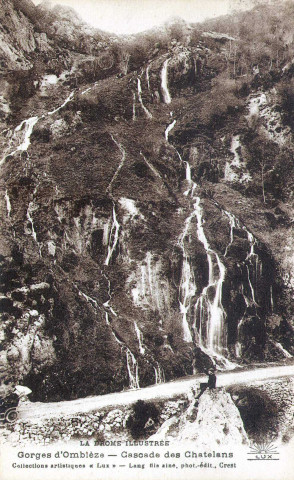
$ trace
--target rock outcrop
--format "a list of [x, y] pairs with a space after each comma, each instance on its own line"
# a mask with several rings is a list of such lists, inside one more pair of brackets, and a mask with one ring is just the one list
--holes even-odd
[[[59, 400], [144, 386], [205, 370], [212, 365], [222, 369], [249, 362], [291, 358], [294, 352], [290, 295], [293, 289], [291, 218], [293, 207], [291, 148], [292, 132], [281, 109], [287, 93], [282, 87], [284, 71], [276, 64], [274, 77], [263, 65], [264, 74], [247, 75], [244, 81], [231, 54], [231, 42], [237, 42], [236, 35], [201, 35], [201, 28], [195, 26], [174, 38], [166, 36], [169, 29], [132, 38], [115, 38], [87, 28], [71, 10], [35, 7], [29, 2], [9, 2], [3, 8], [1, 42], [4, 54], [1, 107], [1, 245], [2, 328], [1, 379], [6, 382], [25, 382], [32, 387], [35, 400]], [[160, 40], [154, 45], [154, 34]]]
[[191, 441], [200, 447], [212, 449], [222, 445], [247, 445], [249, 441], [238, 409], [235, 405], [229, 393], [219, 389], [207, 390], [196, 400], [194, 393], [190, 393], [190, 403], [188, 408], [180, 416], [175, 416], [168, 419], [164, 422], [153, 436], [148, 439], [174, 440]]
[[221, 390], [206, 390], [200, 398], [199, 401], [197, 417], [194, 423], [188, 420], [179, 431], [179, 438], [183, 440], [193, 440], [208, 448], [212, 448], [212, 446], [237, 445], [244, 445], [249, 443], [247, 435], [244, 429], [243, 423], [238, 410], [234, 404], [229, 394]]

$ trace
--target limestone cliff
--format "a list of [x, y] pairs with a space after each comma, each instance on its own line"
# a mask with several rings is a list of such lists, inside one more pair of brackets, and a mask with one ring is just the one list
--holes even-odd
[[194, 395], [191, 391], [190, 398], [190, 406], [179, 416], [175, 416], [170, 418], [164, 422], [153, 436], [148, 439], [174, 440], [193, 441], [198, 447], [211, 449], [226, 445], [245, 445], [249, 443], [238, 408], [235, 405], [229, 393], [222, 390], [218, 389], [216, 390], [206, 390], [197, 401]]
[[[1, 295], [3, 349], [1, 355], [1, 376], [6, 383], [23, 381], [32, 387], [35, 400], [57, 400], [144, 386], [205, 370], [212, 365], [224, 369], [254, 361], [285, 360], [293, 355], [293, 332], [290, 296], [293, 291], [292, 240], [293, 191], [292, 130], [287, 99], [292, 98], [284, 83], [293, 80], [285, 53], [284, 63], [260, 63], [260, 73], [244, 72], [244, 45], [236, 35], [206, 35], [207, 27], [183, 25], [145, 33], [133, 38], [115, 38], [91, 30], [79, 21], [73, 11], [31, 7], [30, 3], [8, 1], [3, 11], [1, 37], [5, 60], [1, 105], [1, 222]], [[239, 53], [238, 62], [232, 54], [232, 41]]]

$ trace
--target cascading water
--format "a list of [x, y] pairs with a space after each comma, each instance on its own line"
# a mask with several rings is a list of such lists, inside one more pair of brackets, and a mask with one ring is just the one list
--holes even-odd
[[200, 197], [197, 197], [194, 206], [196, 212], [197, 224], [197, 235], [199, 240], [203, 245], [206, 252], [209, 269], [209, 281], [208, 286], [204, 288], [196, 304], [195, 310], [196, 324], [199, 336], [199, 343], [214, 354], [222, 355], [226, 352], [227, 346], [227, 338], [225, 321], [226, 315], [222, 303], [222, 289], [226, 271], [224, 264], [222, 263], [218, 254], [212, 250], [205, 235], [203, 227], [202, 210], [200, 204]]
[[137, 337], [139, 344], [139, 349], [141, 354], [144, 355], [145, 353], [145, 348], [143, 344], [143, 335], [136, 322], [134, 322], [134, 325]]
[[112, 134], [110, 135], [113, 141], [121, 152], [122, 156], [120, 163], [113, 176], [106, 190], [108, 192], [110, 192], [113, 183], [116, 179], [120, 171], [124, 164], [126, 157], [126, 152], [122, 145], [114, 138]]
[[240, 292], [243, 298], [246, 307], [242, 318], [238, 321], [237, 332], [237, 337], [235, 347], [235, 352], [237, 357], [240, 357], [242, 353], [242, 328], [246, 318], [250, 318], [253, 315], [262, 321], [260, 306], [265, 300], [272, 313], [274, 311], [273, 288], [271, 284], [269, 287], [268, 296], [263, 294], [263, 298], [261, 298], [258, 289], [258, 285], [263, 283], [261, 280], [263, 272], [263, 265], [255, 248], [258, 246], [258, 241], [242, 222], [231, 213], [222, 209], [223, 213], [228, 217], [230, 226], [230, 241], [226, 248], [225, 254], [226, 256], [234, 241], [234, 231], [246, 232], [248, 245], [248, 252], [245, 259], [239, 264], [240, 276], [242, 278], [242, 282], [240, 286]]
[[134, 356], [131, 351], [127, 348], [126, 351], [127, 363], [127, 367], [129, 375], [130, 382], [129, 387], [131, 389], [140, 389], [139, 382], [138, 365], [136, 360]]
[[186, 179], [189, 187], [184, 193], [185, 196], [188, 196], [191, 192], [191, 197], [193, 197], [194, 193], [195, 188], [196, 190], [197, 185], [196, 183], [192, 181], [191, 172], [191, 168], [188, 162], [185, 162], [186, 166]]
[[34, 190], [32, 197], [33, 198], [29, 203], [27, 210], [26, 216], [31, 226], [31, 234], [34, 240], [37, 244], [39, 248], [39, 254], [41, 258], [42, 256], [42, 243], [39, 242], [37, 237], [37, 233], [35, 229], [34, 223], [33, 214], [38, 208], [38, 206], [36, 203], [34, 198], [36, 194], [39, 187], [39, 183], [38, 183]]
[[[23, 133], [21, 142], [14, 151], [10, 152], [6, 152], [0, 163], [1, 166], [6, 158], [7, 154], [11, 155], [15, 155], [18, 151], [20, 152], [27, 151], [31, 143], [31, 136], [36, 123], [40, 120], [40, 117], [36, 116], [33, 116], [29, 118], [22, 121], [14, 130], [13, 135], [11, 139], [10, 144], [18, 140], [19, 134], [20, 132]], [[62, 109], [70, 101], [71, 101], [74, 95], [74, 92], [71, 92], [70, 94], [63, 103], [63, 104], [52, 111], [47, 113], [48, 117], [56, 113]], [[42, 118], [45, 118], [46, 115], [42, 115]]]
[[62, 105], [54, 109], [53, 111], [49, 112], [48, 113], [49, 117], [50, 116], [56, 113], [67, 105], [67, 103], [71, 101], [72, 100], [74, 96], [74, 92], [71, 92], [64, 102], [63, 103]]
[[196, 215], [194, 210], [187, 219], [186, 218], [184, 229], [179, 238], [179, 244], [182, 250], [183, 254], [182, 272], [179, 292], [180, 312], [183, 316], [182, 320], [183, 330], [183, 340], [187, 342], [192, 342], [192, 336], [190, 330], [189, 324], [187, 318], [187, 314], [191, 306], [191, 301], [195, 294], [197, 289], [195, 282], [193, 271], [190, 264], [190, 258], [186, 251], [185, 244], [185, 239], [188, 233], [191, 224], [192, 218]]
[[134, 322], [134, 325], [139, 345], [140, 354], [147, 357], [146, 353], [149, 355], [147, 356], [153, 358], [149, 361], [146, 357], [145, 360], [148, 364], [152, 364], [153, 366], [155, 378], [155, 384], [159, 384], [164, 382], [165, 381], [165, 377], [164, 372], [158, 362], [154, 360], [153, 356], [146, 350], [148, 350], [146, 346], [144, 345], [144, 341], [143, 334], [139, 328], [136, 322]]
[[164, 372], [161, 368], [158, 362], [157, 361], [155, 366], [153, 366], [155, 375], [155, 384], [160, 384], [165, 382], [165, 377]]
[[126, 356], [126, 361], [129, 378], [129, 389], [136, 389], [140, 388], [139, 381], [139, 377], [138, 364], [134, 355], [124, 342], [119, 339], [112, 326], [109, 320], [108, 312], [105, 312], [105, 317], [106, 323], [111, 329], [111, 331], [116, 341], [120, 346], [122, 352], [125, 352]]
[[169, 124], [165, 131], [165, 138], [168, 143], [169, 138], [169, 134], [170, 132], [174, 127], [176, 123], [176, 120], [175, 120], [170, 124]]
[[160, 174], [152, 164], [152, 163], [148, 161], [146, 157], [144, 156], [142, 152], [140, 152], [140, 153], [144, 160], [147, 165], [156, 177], [160, 178], [162, 181], [162, 178]]
[[8, 154], [12, 156], [18, 152], [22, 152], [27, 151], [31, 143], [30, 138], [31, 140], [31, 135], [35, 126], [39, 119], [39, 117], [35, 116], [22, 121], [15, 129], [9, 145], [13, 143], [18, 140], [19, 142], [19, 134], [22, 134], [21, 142], [14, 151], [10, 152], [6, 151], [0, 163], [1, 166], [5, 161]]
[[132, 113], [133, 111], [132, 120], [135, 121], [136, 119], [136, 95], [137, 94], [133, 93], [133, 104]]
[[[183, 193], [186, 197], [190, 196], [194, 202], [192, 211], [185, 221], [183, 232], [181, 234], [178, 242], [182, 250], [183, 254], [182, 272], [179, 291], [179, 295], [180, 311], [182, 315], [183, 329], [183, 339], [188, 342], [193, 341], [193, 337], [203, 351], [218, 361], [227, 368], [234, 368], [233, 364], [224, 357], [227, 351], [226, 314], [222, 304], [222, 290], [225, 277], [226, 269], [219, 256], [210, 246], [205, 234], [203, 226], [202, 210], [200, 204], [201, 198], [195, 195], [197, 185], [192, 179], [191, 168], [188, 162], [185, 162], [186, 166], [186, 180], [188, 184], [188, 189]], [[197, 287], [192, 266], [190, 257], [186, 250], [185, 244], [185, 240], [190, 230], [193, 218], [197, 219], [197, 235], [198, 239], [202, 244], [206, 252], [209, 271], [209, 276], [208, 285], [204, 287], [195, 304], [193, 300], [197, 291]], [[193, 336], [191, 333], [191, 326], [193, 330]]]
[[250, 244], [250, 251], [247, 256], [246, 259], [247, 264], [246, 267], [248, 275], [248, 283], [249, 283], [253, 301], [256, 305], [256, 299], [255, 292], [259, 276], [262, 272], [262, 264], [259, 260], [258, 254], [255, 251], [256, 240], [252, 233], [248, 231], [244, 225], [243, 228], [247, 233], [248, 241]]
[[161, 85], [164, 101], [166, 104], [170, 104], [171, 102], [171, 98], [168, 87], [168, 67], [169, 59], [168, 59], [164, 62], [161, 74]]
[[35, 116], [23, 121], [20, 125], [16, 127], [15, 132], [16, 133], [22, 130], [23, 128], [24, 132], [24, 136], [23, 141], [17, 148], [16, 151], [27, 151], [29, 146], [30, 146], [30, 138], [33, 131], [34, 126], [35, 126], [39, 119], [39, 117]]
[[80, 296], [85, 299], [87, 303], [88, 303], [92, 306], [96, 313], [96, 311], [97, 307], [99, 310], [98, 302], [94, 299], [86, 294], [80, 290], [76, 284], [74, 284], [75, 287], [78, 291], [79, 296]]
[[270, 289], [270, 301], [272, 313], [274, 310], [274, 304], [273, 293], [273, 289], [271, 284]]
[[233, 244], [234, 238], [234, 229], [239, 228], [240, 228], [240, 224], [238, 220], [234, 215], [229, 212], [225, 210], [224, 209], [224, 213], [228, 216], [229, 220], [230, 228], [230, 241], [226, 248], [224, 256], [227, 256], [228, 251], [232, 244]]
[[111, 230], [109, 237], [108, 250], [107, 256], [105, 260], [104, 265], [108, 266], [111, 258], [118, 242], [120, 225], [119, 224], [116, 217], [115, 207], [113, 205], [113, 220]]
[[148, 67], [146, 69], [146, 79], [148, 87], [149, 92], [151, 90], [150, 83], [149, 73], [150, 65], [148, 65]]
[[[222, 209], [222, 210], [229, 219], [230, 227], [230, 243], [226, 246], [225, 257], [229, 249], [234, 241], [234, 230], [237, 229], [245, 231], [247, 235], [247, 239], [249, 244], [249, 251], [246, 257], [244, 264], [246, 271], [247, 278], [253, 304], [257, 306], [256, 297], [256, 288], [259, 278], [262, 273], [262, 263], [259, 258], [258, 254], [255, 251], [255, 246], [257, 245], [257, 241], [253, 234], [231, 213], [227, 211]], [[247, 297], [246, 299], [246, 305], [248, 302]], [[272, 291], [271, 288], [270, 286], [270, 291]]]
[[138, 94], [138, 98], [142, 108], [145, 113], [147, 117], [147, 118], [152, 119], [152, 115], [149, 111], [145, 106], [143, 103], [142, 96], [142, 92], [141, 81], [139, 77], [137, 79]]
[[10, 218], [11, 212], [11, 206], [10, 197], [9, 197], [7, 189], [6, 188], [5, 195], [6, 207], [7, 213], [7, 217]]
[[33, 211], [35, 210], [34, 203], [32, 202], [30, 202], [27, 210], [27, 218], [31, 225], [32, 236], [37, 244], [37, 236], [36, 232], [34, 228], [34, 224], [32, 216]]

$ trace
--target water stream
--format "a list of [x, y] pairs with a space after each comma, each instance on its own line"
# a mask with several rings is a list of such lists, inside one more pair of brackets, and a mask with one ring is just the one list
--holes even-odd
[[142, 99], [142, 92], [141, 81], [139, 77], [137, 79], [138, 94], [138, 98], [142, 108], [145, 113], [147, 117], [147, 118], [152, 119], [152, 115], [149, 111], [145, 106]]
[[161, 73], [161, 85], [164, 101], [166, 104], [170, 104], [171, 102], [171, 96], [168, 87], [168, 67], [169, 59], [168, 59], [164, 62], [163, 67]]

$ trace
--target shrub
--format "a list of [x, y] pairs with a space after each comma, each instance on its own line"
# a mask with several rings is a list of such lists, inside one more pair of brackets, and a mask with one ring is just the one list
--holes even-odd
[[[133, 406], [133, 414], [129, 418], [127, 422], [127, 426], [133, 438], [137, 439], [143, 436], [146, 432], [146, 425], [148, 420], [152, 420], [151, 424], [158, 422], [159, 412], [156, 406], [152, 403], [147, 403], [139, 399]], [[150, 433], [150, 430], [147, 431]]]
[[276, 420], [278, 409], [276, 404], [265, 391], [254, 387], [238, 386], [233, 386], [228, 389], [239, 411], [246, 431], [249, 436], [254, 438], [255, 441], [259, 441], [263, 440], [267, 437], [271, 437], [277, 435], [277, 424]]

